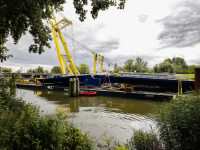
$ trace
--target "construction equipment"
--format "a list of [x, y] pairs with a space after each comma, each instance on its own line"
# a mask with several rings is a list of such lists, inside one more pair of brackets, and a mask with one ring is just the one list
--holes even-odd
[[[71, 55], [69, 51], [66, 43], [61, 32], [62, 29], [71, 24], [72, 24], [72, 22], [67, 20], [65, 17], [61, 20], [58, 22], [56, 21], [56, 17], [54, 15], [52, 10], [50, 6], [49, 7], [49, 8], [52, 13], [52, 18], [49, 19], [49, 21], [51, 25], [54, 39], [59, 60], [61, 68], [63, 74], [66, 74], [66, 72], [64, 64], [65, 63], [68, 69], [69, 70], [70, 70], [68, 65], [67, 64], [67, 63], [63, 56], [62, 56], [60, 48], [58, 39], [57, 34], [57, 32], [59, 36], [61, 41], [64, 48], [69, 61], [72, 67], [73, 73], [71, 70], [70, 73], [72, 75], [78, 75], [80, 74], [76, 67], [74, 63]], [[60, 28], [59, 25], [62, 25]], [[55, 23], [52, 22], [54, 21]]]
[[101, 55], [94, 52], [92, 51], [94, 50], [92, 50], [83, 44], [79, 42], [72, 37], [71, 37], [65, 33], [62, 34], [64, 35], [69, 39], [78, 45], [82, 48], [91, 53], [94, 54], [94, 75], [96, 72], [96, 67], [97, 59], [101, 61], [101, 73], [103, 73], [103, 63], [104, 61], [107, 65], [108, 63], [108, 66], [114, 67], [115, 63], [114, 63], [107, 58]]
[[[66, 18], [63, 14], [61, 14], [64, 18], [58, 22], [57, 22], [52, 10], [50, 6], [49, 8], [52, 13], [52, 18], [49, 19], [49, 21], [51, 25], [54, 39], [59, 60], [61, 68], [63, 74], [66, 74], [66, 72], [64, 64], [65, 64], [71, 75], [78, 75], [80, 74], [75, 65], [73, 60], [66, 43], [63, 37], [63, 35], [72, 41], [80, 46], [84, 49], [93, 54], [94, 54], [94, 75], [96, 72], [96, 67], [97, 59], [101, 61], [101, 73], [103, 73], [103, 62], [107, 63], [108, 65], [114, 67], [114, 63], [110, 61], [110, 60], [99, 54], [95, 53], [90, 49], [84, 45], [79, 42], [75, 40], [73, 36], [72, 37], [68, 35], [64, 32], [61, 32], [61, 30], [69, 25], [72, 25], [72, 22], [67, 19]], [[58, 37], [59, 36], [60, 39], [65, 50], [66, 54], [67, 55], [62, 55], [61, 52], [58, 40]], [[72, 71], [70, 68], [68, 64], [67, 65], [68, 60], [71, 65], [72, 69]], [[65, 57], [63, 56], [67, 56], [67, 58]], [[58, 36], [57, 37], [57, 34], [58, 32]], [[54, 24], [53, 22], [54, 20]]]
[[[101, 61], [101, 73], [103, 73], [103, 58], [105, 57], [101, 55], [98, 55], [96, 53], [92, 52], [92, 54], [94, 54], [94, 75], [96, 73], [96, 63], [97, 63], [97, 59]], [[100, 56], [98, 57], [98, 56]], [[99, 58], [99, 57], [101, 57]]]

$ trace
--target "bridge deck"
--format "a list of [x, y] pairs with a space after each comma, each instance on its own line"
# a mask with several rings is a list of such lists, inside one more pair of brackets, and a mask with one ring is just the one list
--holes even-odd
[[[92, 86], [100, 87], [101, 85], [102, 84], [107, 82], [116, 83], [122, 83], [136, 85], [153, 86], [165, 88], [170, 88], [177, 89], [178, 85], [178, 80], [164, 77], [147, 77], [129, 76], [122, 76], [112, 75], [108, 76], [104, 75], [80, 75], [78, 76], [70, 76], [53, 78], [45, 79], [39, 79], [40, 82], [45, 83], [60, 84], [64, 84], [68, 83], [70, 78], [76, 78], [78, 77], [81, 83]], [[182, 86], [183, 90], [189, 90], [194, 89], [194, 81], [182, 80]]]

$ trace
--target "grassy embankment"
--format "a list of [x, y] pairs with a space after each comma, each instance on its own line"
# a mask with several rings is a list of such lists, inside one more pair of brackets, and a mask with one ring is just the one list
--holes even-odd
[[194, 80], [195, 78], [195, 74], [176, 74], [176, 76], [183, 76], [188, 77], [189, 80]]

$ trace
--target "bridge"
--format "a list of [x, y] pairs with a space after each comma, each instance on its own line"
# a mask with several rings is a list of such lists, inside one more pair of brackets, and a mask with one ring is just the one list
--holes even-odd
[[[94, 74], [96, 75], [86, 75], [70, 76], [53, 78], [45, 79], [39, 79], [39, 81], [45, 84], [53, 84], [55, 85], [60, 84], [64, 84], [68, 83], [70, 78], [79, 78], [80, 82], [86, 85], [100, 87], [104, 83], [119, 83], [135, 85], [150, 86], [164, 88], [177, 89], [178, 87], [178, 80], [173, 78], [168, 77], [152, 76], [126, 76], [120, 75], [122, 76], [114, 75], [100, 75]], [[195, 83], [194, 81], [190, 81], [186, 79], [182, 79], [182, 86], [183, 90], [189, 90], [194, 89], [194, 85]]]
[[1, 72], [1, 77], [11, 77], [13, 73], [13, 75], [19, 75], [21, 79], [22, 78], [28, 79], [37, 77], [38, 78], [47, 78], [56, 76], [60, 76], [63, 74], [55, 73], [15, 73], [3, 72], [2, 74]]

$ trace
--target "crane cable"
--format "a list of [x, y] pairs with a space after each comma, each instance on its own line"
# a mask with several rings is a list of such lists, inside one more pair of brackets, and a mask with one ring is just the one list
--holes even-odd
[[[67, 37], [69, 37], [67, 38], [73, 41], [80, 46], [89, 52], [92, 53], [93, 51], [89, 48], [76, 40], [68, 35], [62, 32], [62, 34], [63, 34]], [[104, 61], [109, 65], [113, 67], [114, 67], [114, 63], [109, 60], [108, 58], [104, 57]], [[98, 54], [97, 53], [97, 55], [98, 55]]]
[[[93, 52], [91, 49], [81, 43], [76, 40], [75, 40], [73, 32], [73, 26], [71, 23], [71, 31], [70, 29], [71, 33], [71, 36], [70, 36], [64, 32], [65, 33], [61, 32], [65, 37], [66, 39], [66, 37], [72, 41], [72, 48], [75, 54], [75, 49], [74, 42], [79, 46], [84, 49], [91, 53]], [[114, 67], [115, 65], [116, 64], [108, 59], [109, 58], [103, 57], [103, 61], [108, 64], [108, 66]], [[62, 17], [68, 19], [66, 20], [71, 20], [67, 18], [63, 13], [59, 12], [59, 13]], [[74, 55], [75, 61], [76, 63], [76, 58]], [[98, 55], [100, 54], [95, 53]]]

